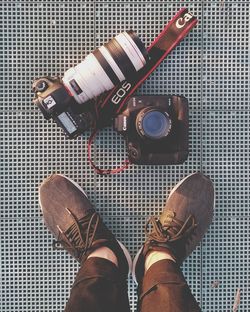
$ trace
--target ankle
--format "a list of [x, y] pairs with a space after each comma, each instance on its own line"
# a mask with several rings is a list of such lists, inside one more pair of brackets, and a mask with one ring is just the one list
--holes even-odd
[[146, 271], [155, 263], [161, 260], [170, 260], [176, 262], [172, 255], [167, 251], [151, 251], [146, 255], [145, 264], [145, 271]]
[[99, 247], [99, 248], [93, 251], [88, 257], [89, 258], [94, 257], [103, 258], [108, 260], [115, 264], [118, 268], [118, 261], [116, 256], [112, 250], [110, 248], [106, 247]]

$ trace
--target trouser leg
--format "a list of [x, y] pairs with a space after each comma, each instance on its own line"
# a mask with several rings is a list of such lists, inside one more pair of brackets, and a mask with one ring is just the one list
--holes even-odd
[[102, 258], [95, 258], [93, 257], [84, 262], [77, 275], [71, 291], [70, 297], [66, 306], [65, 312], [117, 312], [130, 312], [127, 292], [127, 284], [125, 280], [121, 280], [121, 276], [119, 270], [112, 262]]
[[200, 312], [201, 310], [190, 290], [180, 269], [176, 263], [170, 260], [162, 260], [153, 264], [148, 270], [144, 276], [142, 283], [138, 289], [139, 296], [138, 311], [143, 312]]

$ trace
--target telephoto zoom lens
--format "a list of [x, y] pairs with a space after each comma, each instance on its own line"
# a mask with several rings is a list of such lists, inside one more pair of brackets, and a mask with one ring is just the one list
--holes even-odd
[[111, 89], [120, 82], [130, 78], [146, 64], [147, 58], [147, 51], [144, 45], [136, 34], [132, 30], [127, 32], [123, 32], [115, 37], [107, 43], [88, 55], [80, 64], [66, 71], [62, 80], [67, 89], [72, 93], [77, 102], [81, 104]]

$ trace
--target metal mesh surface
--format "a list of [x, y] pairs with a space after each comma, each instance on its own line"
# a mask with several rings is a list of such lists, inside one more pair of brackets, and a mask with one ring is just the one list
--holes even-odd
[[[196, 298], [205, 312], [232, 311], [237, 289], [241, 289], [239, 311], [250, 311], [249, 284], [250, 271], [248, 257], [250, 246], [249, 240], [250, 138], [249, 124], [250, 120], [249, 45], [249, 1], [243, 1], [97, 1], [2, 1], [0, 5], [1, 29], [1, 74], [0, 95], [2, 108], [0, 115], [1, 165], [1, 227], [1, 283], [0, 312], [62, 311], [78, 266], [65, 252], [56, 252], [51, 249], [52, 237], [43, 224], [38, 205], [38, 185], [45, 177], [54, 172], [65, 174], [81, 185], [108, 225], [134, 255], [145, 239], [143, 230], [147, 216], [161, 213], [166, 197], [173, 186], [185, 176], [199, 170], [210, 176], [215, 184], [217, 196], [214, 222], [203, 242], [183, 265], [183, 271]], [[147, 46], [181, 6], [187, 6], [199, 18], [199, 24], [192, 32], [171, 54], [139, 90], [138, 94], [181, 94], [188, 98], [190, 105], [190, 156], [184, 164], [177, 166], [133, 166], [123, 173], [115, 176], [98, 176], [87, 166], [86, 141], [89, 133], [74, 141], [66, 140], [58, 128], [45, 120], [32, 104], [31, 82], [34, 77], [50, 74], [62, 74], [67, 68], [80, 62], [86, 54], [123, 30], [132, 28], [137, 32]], [[111, 129], [105, 129], [97, 138], [94, 151], [97, 164], [108, 167], [120, 165], [126, 153], [123, 140]], [[129, 294], [132, 312], [136, 310], [136, 291], [134, 283], [129, 280]]]

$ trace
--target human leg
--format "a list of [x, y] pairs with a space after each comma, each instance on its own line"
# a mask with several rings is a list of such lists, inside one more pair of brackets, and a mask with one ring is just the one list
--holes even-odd
[[[134, 261], [133, 270], [133, 274], [138, 283], [138, 310], [142, 312], [160, 312], [164, 311], [179, 312], [192, 312], [201, 311], [198, 304], [192, 294], [180, 269], [181, 264], [200, 242], [212, 220], [214, 201], [214, 191], [212, 183], [209, 179], [200, 173], [195, 173], [180, 181], [170, 194], [164, 210], [159, 218], [151, 217], [146, 227], [152, 226], [148, 230], [148, 237], [145, 243], [138, 253]], [[162, 255], [157, 260], [157, 251]], [[152, 258], [152, 253], [156, 254]], [[166, 256], [164, 259], [164, 252]]]
[[129, 306], [127, 294], [126, 280], [131, 264], [131, 260], [127, 250], [122, 244], [118, 242], [102, 221], [99, 215], [92, 206], [83, 190], [73, 181], [61, 175], [52, 175], [43, 182], [39, 189], [39, 199], [45, 223], [57, 240], [54, 244], [55, 249], [64, 249], [70, 253], [81, 265], [80, 269], [76, 277], [65, 312], [99, 312], [114, 311], [129, 312]]

